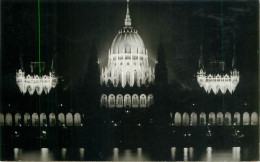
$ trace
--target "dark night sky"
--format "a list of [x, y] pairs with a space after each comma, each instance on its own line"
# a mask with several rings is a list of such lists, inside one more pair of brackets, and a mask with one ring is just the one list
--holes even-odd
[[[132, 26], [137, 29], [144, 42], [149, 54], [150, 63], [153, 67], [156, 58], [159, 41], [161, 35], [166, 53], [169, 79], [169, 83], [176, 81], [180, 83], [183, 87], [192, 89], [192, 81], [198, 69], [198, 60], [200, 53], [200, 44], [203, 44], [204, 57], [206, 66], [212, 56], [215, 60], [220, 58], [222, 53], [221, 48], [221, 43], [223, 39], [223, 53], [227, 65], [230, 66], [234, 43], [236, 44], [238, 65], [240, 71], [242, 88], [255, 91], [258, 81], [258, 56], [257, 52], [258, 38], [258, 1], [223, 1], [223, 17], [221, 15], [221, 1], [139, 1], [130, 1], [130, 12], [132, 20]], [[90, 46], [94, 39], [98, 50], [98, 54], [100, 61], [102, 67], [107, 64], [108, 51], [116, 34], [123, 26], [126, 10], [126, 4], [124, 0], [120, 1], [56, 1], [42, 1], [41, 6], [41, 59], [45, 61], [49, 68], [53, 52], [52, 48], [55, 43], [58, 52], [57, 65], [57, 70], [59, 75], [63, 77], [68, 85], [75, 85], [82, 77], [86, 73]], [[4, 81], [7, 84], [15, 83], [15, 72], [19, 66], [19, 55], [22, 50], [25, 67], [29, 67], [29, 62], [38, 60], [37, 1], [24, 1], [4, 0], [2, 4], [2, 66]], [[221, 17], [223, 18], [223, 27], [221, 30]], [[223, 29], [223, 37], [221, 33]], [[9, 85], [13, 87], [17, 85]]]

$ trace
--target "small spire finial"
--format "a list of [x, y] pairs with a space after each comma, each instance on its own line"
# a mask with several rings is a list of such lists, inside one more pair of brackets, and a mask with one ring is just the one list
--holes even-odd
[[203, 47], [201, 43], [200, 48], [200, 55], [199, 64], [199, 68], [204, 69], [203, 58]]
[[234, 47], [233, 52], [232, 65], [233, 70], [235, 67], [236, 69], [236, 48], [234, 43], [234, 45], [233, 49]]
[[129, 0], [127, 0], [127, 9], [125, 21], [125, 25], [126, 27], [130, 27], [131, 25], [131, 21], [129, 9]]

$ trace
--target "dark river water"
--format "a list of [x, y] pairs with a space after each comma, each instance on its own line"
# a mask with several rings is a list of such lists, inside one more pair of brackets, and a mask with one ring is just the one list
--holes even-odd
[[[106, 155], [100, 154], [101, 160], [116, 161], [139, 161], [162, 160], [167, 160], [190, 161], [198, 160], [207, 161], [235, 161], [250, 160], [254, 160], [253, 155], [252, 157], [250, 148], [233, 147], [224, 150], [216, 149], [211, 147], [207, 147], [203, 149], [197, 149], [192, 147], [186, 148], [180, 148], [172, 147], [172, 148], [160, 151], [156, 153], [152, 153], [148, 151], [141, 148], [131, 149], [125, 149], [113, 148], [112, 150], [108, 150], [109, 153]], [[88, 157], [88, 149], [86, 148], [71, 149], [63, 148], [56, 150], [51, 150], [47, 148], [43, 148], [38, 150], [34, 150], [32, 151], [19, 148], [14, 148], [12, 152], [8, 154], [13, 156], [8, 160], [12, 160], [19, 161], [17, 160], [36, 161], [41, 161], [64, 160], [90, 160]]]

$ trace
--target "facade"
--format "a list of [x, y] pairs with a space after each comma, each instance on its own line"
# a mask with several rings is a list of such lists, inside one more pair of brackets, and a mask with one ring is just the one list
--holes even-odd
[[[16, 82], [22, 94], [25, 94], [28, 90], [28, 94], [33, 95], [36, 90], [37, 95], [41, 95], [43, 91], [47, 94], [50, 92], [51, 88], [55, 88], [58, 82], [58, 78], [55, 75], [54, 69], [49, 72], [49, 75], [40, 75], [38, 71], [36, 70], [35, 71], [33, 70], [35, 65], [39, 66], [40, 64], [44, 65], [44, 63], [42, 61], [41, 63], [35, 62], [31, 62], [31, 75], [29, 74], [26, 75], [24, 70], [22, 69], [24, 68], [19, 69], [16, 73]], [[42, 66], [43, 68], [45, 67], [43, 66]]]
[[154, 74], [154, 67], [153, 69], [149, 66], [148, 59], [148, 52], [146, 48], [142, 39], [138, 33], [138, 31], [134, 29], [131, 25], [131, 20], [129, 10], [129, 3], [127, 0], [127, 10], [124, 27], [118, 33], [114, 39], [110, 49], [108, 53], [108, 65], [103, 69], [102, 67], [101, 78], [101, 85], [104, 81], [107, 85], [109, 79], [116, 87], [120, 82], [124, 88], [127, 83], [132, 87], [136, 83], [139, 87], [144, 84], [148, 82], [149, 83], [153, 82], [155, 77]]
[[235, 90], [237, 85], [239, 82], [239, 72], [236, 68], [236, 64], [235, 47], [234, 45], [234, 53], [232, 61], [232, 68], [229, 72], [225, 70], [225, 62], [223, 61], [214, 61], [210, 62], [210, 69], [205, 70], [204, 67], [202, 53], [202, 46], [201, 49], [201, 56], [199, 60], [199, 70], [197, 73], [197, 81], [200, 87], [203, 87], [206, 92], [210, 93], [212, 90], [214, 94], [216, 94], [220, 91], [223, 95], [224, 94], [228, 91], [232, 94]]
[[[143, 88], [153, 83], [155, 78], [154, 69], [149, 66], [148, 57], [148, 52], [146, 48], [142, 39], [138, 33], [131, 25], [131, 21], [129, 9], [129, 1], [127, 1], [127, 9], [124, 27], [118, 33], [114, 39], [110, 49], [108, 53], [108, 63], [106, 67], [102, 69], [100, 78], [101, 82], [101, 85], [109, 86], [113, 85], [113, 88], [108, 90], [103, 89], [101, 97], [100, 102], [101, 107], [116, 108], [126, 108], [130, 107], [135, 108], [143, 108], [150, 107], [153, 103], [153, 96], [152, 91], [148, 90], [144, 92], [141, 91], [148, 88]], [[124, 92], [119, 93], [114, 89], [121, 89], [119, 88], [125, 89]]]

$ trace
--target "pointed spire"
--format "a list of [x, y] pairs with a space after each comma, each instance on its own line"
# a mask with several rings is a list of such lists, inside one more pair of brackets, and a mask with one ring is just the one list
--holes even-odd
[[199, 68], [204, 69], [203, 58], [203, 50], [202, 45], [201, 43], [200, 50], [200, 55], [199, 64]]
[[127, 9], [125, 21], [125, 27], [130, 27], [131, 25], [131, 21], [129, 9], [129, 0], [127, 0]]
[[51, 67], [51, 71], [54, 71], [54, 63], [56, 56], [56, 47], [54, 45], [53, 50], [54, 54], [52, 60]]
[[236, 68], [236, 48], [234, 43], [233, 55], [232, 62], [232, 67], [233, 69]]

